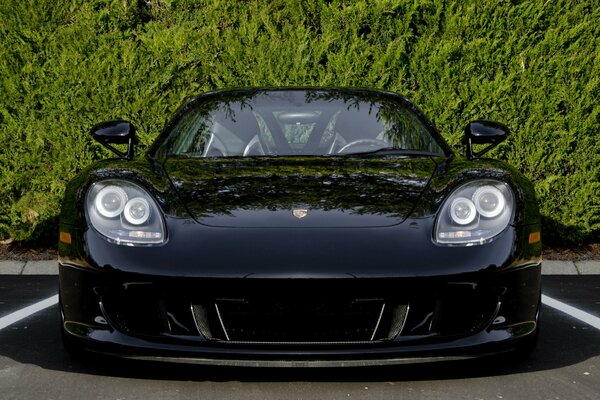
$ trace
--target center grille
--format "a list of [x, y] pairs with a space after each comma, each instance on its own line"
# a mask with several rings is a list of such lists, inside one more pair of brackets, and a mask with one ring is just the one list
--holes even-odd
[[333, 343], [339, 344], [374, 343], [389, 341], [411, 341], [429, 338], [467, 335], [485, 328], [493, 321], [499, 306], [499, 295], [485, 286], [466, 281], [450, 282], [436, 282], [380, 280], [375, 281], [357, 280], [233, 280], [194, 281], [187, 285], [159, 285], [148, 282], [135, 282], [102, 291], [101, 305], [105, 318], [113, 327], [128, 334], [143, 337], [169, 337], [196, 342], [201, 338], [214, 342], [274, 344]]
[[[366, 299], [326, 300], [299, 300], [291, 298], [267, 299], [238, 299], [218, 298], [212, 305], [192, 304], [192, 310], [198, 330], [208, 339], [238, 342], [289, 343], [366, 342], [394, 337], [402, 327], [407, 308], [396, 307], [386, 312], [386, 304], [382, 298]], [[216, 315], [218, 326], [211, 322], [211, 313]]]

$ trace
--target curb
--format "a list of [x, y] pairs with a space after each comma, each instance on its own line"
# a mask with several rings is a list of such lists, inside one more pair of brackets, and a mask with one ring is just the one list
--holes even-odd
[[600, 261], [596, 260], [574, 261], [566, 261], [544, 260], [543, 263], [543, 275], [600, 275]]
[[[600, 275], [600, 260], [572, 261], [544, 260], [542, 264], [542, 275]], [[0, 261], [0, 275], [58, 275], [58, 264], [57, 260], [30, 261], [10, 261]]]
[[43, 260], [41, 261], [0, 261], [0, 275], [58, 275], [58, 264], [57, 260]]

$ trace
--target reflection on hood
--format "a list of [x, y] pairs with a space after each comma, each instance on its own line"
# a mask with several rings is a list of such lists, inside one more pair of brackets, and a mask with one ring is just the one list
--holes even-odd
[[165, 168], [179, 196], [191, 214], [198, 222], [213, 226], [236, 227], [360, 227], [393, 225], [402, 222], [411, 212], [423, 193], [436, 167], [435, 162], [430, 158], [395, 158], [367, 159], [337, 158], [256, 158], [234, 159], [180, 159], [167, 159]]

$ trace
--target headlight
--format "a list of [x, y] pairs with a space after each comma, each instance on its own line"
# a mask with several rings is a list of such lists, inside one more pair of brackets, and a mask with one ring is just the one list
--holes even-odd
[[505, 208], [506, 198], [498, 188], [489, 185], [478, 188], [473, 195], [473, 201], [477, 210], [483, 217], [490, 218], [496, 218]]
[[110, 241], [119, 244], [133, 245], [138, 244], [159, 244], [165, 241], [165, 225], [161, 214], [156, 203], [146, 191], [134, 183], [120, 180], [107, 180], [95, 183], [89, 188], [86, 195], [85, 208], [86, 216], [91, 226], [100, 234]]
[[450, 208], [450, 216], [453, 222], [459, 225], [467, 225], [473, 222], [477, 215], [476, 208], [474, 204], [470, 199], [463, 197], [458, 197], [452, 201]]
[[142, 197], [137, 197], [129, 201], [128, 201], [124, 208], [124, 212], [123, 214], [127, 222], [131, 223], [133, 225], [139, 225], [143, 224], [148, 221], [151, 213], [150, 205], [148, 201]]
[[446, 199], [438, 216], [435, 227], [434, 238], [437, 243], [447, 244], [468, 245], [482, 244], [491, 241], [506, 229], [512, 218], [514, 207], [514, 194], [507, 184], [499, 181], [485, 180], [466, 184], [458, 188]]
[[125, 191], [117, 186], [108, 186], [100, 190], [96, 196], [94, 201], [96, 209], [104, 218], [113, 218], [121, 214], [127, 202], [127, 195]]

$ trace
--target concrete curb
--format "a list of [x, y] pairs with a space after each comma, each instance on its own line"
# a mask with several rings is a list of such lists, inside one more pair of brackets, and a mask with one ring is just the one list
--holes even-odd
[[57, 260], [43, 260], [41, 261], [0, 261], [0, 275], [58, 275], [58, 264]]
[[[544, 260], [542, 266], [542, 275], [600, 275], [600, 260], [570, 261]], [[0, 261], [0, 275], [58, 275], [58, 264], [57, 260], [32, 261], [9, 261]]]
[[581, 261], [575, 262], [575, 265], [581, 275], [593, 275], [600, 274], [600, 261], [596, 260], [588, 260], [586, 261]]
[[542, 264], [542, 273], [545, 275], [578, 275], [579, 273], [576, 267], [574, 262], [570, 261], [564, 261], [544, 260]]
[[544, 260], [542, 273], [544, 275], [600, 275], [600, 261], [596, 260], [576, 261], [566, 261]]

